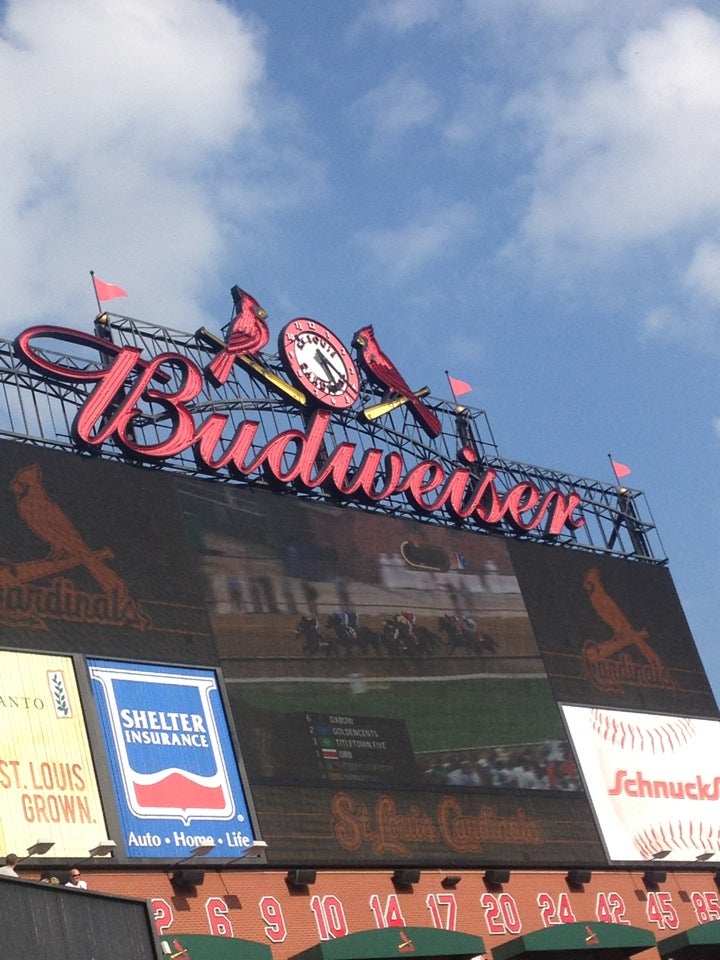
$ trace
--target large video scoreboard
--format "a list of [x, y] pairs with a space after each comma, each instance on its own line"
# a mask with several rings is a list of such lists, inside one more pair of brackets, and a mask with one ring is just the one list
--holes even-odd
[[[658, 856], [687, 862], [718, 848], [719, 792], [712, 762], [720, 743], [717, 708], [666, 567], [302, 499], [258, 487], [223, 484], [5, 441], [0, 444], [0, 499], [4, 520], [0, 543], [0, 618], [3, 648], [55, 657], [35, 670], [45, 706], [54, 703], [44, 675], [61, 673], [80, 707], [80, 728], [51, 755], [21, 761], [93, 772], [72, 790], [86, 806], [102, 804], [78, 840], [68, 828], [67, 856], [84, 852], [101, 831], [118, 835], [120, 861], [175, 860], [197, 839], [210, 840], [225, 859], [259, 836], [268, 843], [268, 862], [328, 864], [562, 866], [645, 861]], [[17, 719], [18, 747], [3, 734], [0, 773], [0, 826], [32, 834], [63, 817], [62, 806], [22, 811], [23, 784], [14, 780], [23, 742], [31, 742], [43, 711], [22, 710], [21, 671], [0, 676], [0, 717]]]

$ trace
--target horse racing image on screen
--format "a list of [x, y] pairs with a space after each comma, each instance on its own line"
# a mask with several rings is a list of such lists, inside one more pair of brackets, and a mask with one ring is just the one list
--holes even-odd
[[480, 853], [527, 862], [602, 856], [600, 842], [504, 540], [252, 490], [177, 481], [188, 530], [201, 569], [212, 626], [261, 828], [275, 855], [321, 855], [330, 861], [351, 855], [365, 862], [408, 858], [440, 862], [449, 855], [471, 859]]

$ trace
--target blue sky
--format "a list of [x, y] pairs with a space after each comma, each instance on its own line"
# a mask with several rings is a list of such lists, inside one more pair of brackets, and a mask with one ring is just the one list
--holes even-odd
[[686, 614], [716, 691], [720, 696], [720, 555], [718, 362], [720, 357], [720, 18], [716, 4], [639, 0], [248, 0], [12, 0], [0, 5], [0, 102], [2, 335], [12, 337], [31, 322], [46, 321], [87, 327], [96, 311], [87, 271], [125, 288], [130, 296], [111, 307], [180, 330], [222, 326], [230, 317], [229, 287], [237, 282], [267, 309], [272, 336], [295, 315], [319, 318], [346, 340], [367, 321], [411, 382], [448, 397], [444, 369], [474, 385], [469, 402], [486, 410], [503, 456], [610, 481], [607, 453], [631, 467], [630, 483], [646, 492]]

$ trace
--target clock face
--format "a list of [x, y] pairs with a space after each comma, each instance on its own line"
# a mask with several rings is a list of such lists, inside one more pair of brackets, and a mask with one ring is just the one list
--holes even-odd
[[350, 353], [340, 340], [328, 329], [316, 321], [299, 317], [286, 325], [280, 333], [279, 346], [281, 356], [292, 378], [299, 387], [318, 403], [332, 409], [345, 409], [351, 407], [359, 395], [359, 377]]

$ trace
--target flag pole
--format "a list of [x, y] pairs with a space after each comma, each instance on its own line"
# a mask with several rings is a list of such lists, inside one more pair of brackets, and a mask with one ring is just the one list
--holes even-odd
[[102, 314], [103, 312], [100, 299], [98, 295], [97, 288], [95, 282], [95, 277], [94, 270], [90, 270], [90, 274], [97, 303], [98, 309], [98, 314]]
[[619, 486], [620, 482], [620, 479], [617, 474], [614, 462], [610, 453], [607, 454], [611, 467], [613, 473], [615, 477], [616, 482]]
[[453, 398], [454, 404], [457, 405], [458, 401], [457, 396], [453, 387], [452, 381], [449, 374], [449, 370], [444, 370]]

